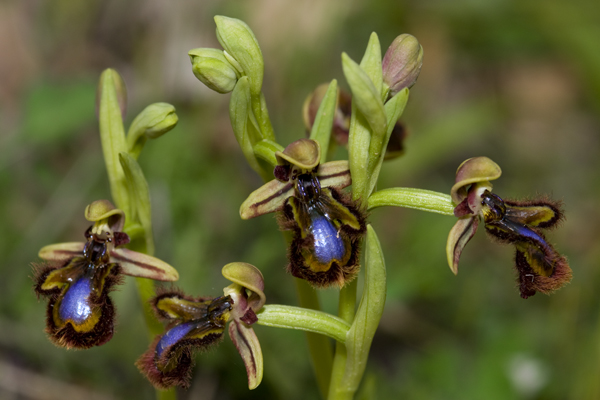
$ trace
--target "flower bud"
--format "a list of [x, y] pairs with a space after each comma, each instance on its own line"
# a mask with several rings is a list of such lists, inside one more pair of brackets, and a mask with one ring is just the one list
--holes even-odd
[[127, 135], [128, 150], [136, 160], [145, 143], [148, 138], [153, 139], [158, 138], [175, 127], [178, 122], [178, 118], [175, 112], [175, 107], [170, 104], [169, 103], [154, 103], [146, 107], [141, 113], [137, 115], [131, 125]]
[[264, 67], [264, 63], [261, 51], [257, 40], [249, 26], [240, 20], [223, 16], [215, 16], [216, 30], [217, 39], [223, 47], [226, 52], [239, 64], [243, 71], [240, 71], [249, 78], [249, 85], [250, 91], [253, 96], [260, 96], [263, 79]]
[[[338, 90], [337, 100], [332, 130], [332, 134], [334, 138], [339, 145], [346, 145], [348, 141], [349, 130], [351, 109], [351, 98], [350, 94], [342, 90]], [[306, 128], [309, 132], [312, 128], [316, 118], [318, 110], [330, 84], [325, 83], [318, 86], [305, 100], [303, 107], [303, 119]]]
[[395, 39], [387, 50], [382, 63], [383, 75], [383, 80], [390, 90], [390, 98], [403, 89], [412, 87], [418, 78], [422, 66], [423, 58], [423, 50], [417, 39], [413, 36], [409, 34], [402, 34]]
[[232, 91], [238, 79], [235, 69], [228, 61], [221, 50], [206, 48], [199, 48], [188, 51], [192, 65], [193, 72], [196, 77], [209, 88], [219, 93], [227, 93]]

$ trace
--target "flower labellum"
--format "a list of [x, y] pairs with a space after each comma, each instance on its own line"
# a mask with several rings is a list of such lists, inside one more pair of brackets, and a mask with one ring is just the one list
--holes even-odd
[[347, 161], [336, 161], [319, 165], [320, 149], [318, 142], [308, 139], [301, 139], [292, 143], [282, 152], [275, 153], [279, 164], [275, 169], [274, 174], [277, 178], [252, 193], [241, 206], [240, 213], [243, 219], [252, 218], [269, 212], [282, 211], [278, 218], [281, 229], [293, 231], [294, 237], [288, 252], [289, 261], [288, 270], [293, 276], [304, 279], [316, 287], [342, 286], [354, 279], [359, 269], [359, 256], [360, 240], [366, 231], [364, 214], [355, 202], [339, 189], [352, 184]]
[[78, 242], [49, 245], [40, 250], [39, 257], [48, 261], [37, 267], [34, 289], [38, 296], [48, 297], [46, 331], [53, 342], [60, 347], [83, 349], [104, 344], [111, 339], [114, 329], [114, 307], [108, 294], [116, 284], [120, 283], [122, 274], [147, 277], [154, 279], [170, 281], [178, 279], [177, 272], [169, 265], [155, 258], [128, 250], [115, 248], [129, 242], [128, 235], [120, 231], [124, 223], [124, 213], [105, 200], [99, 200], [86, 207], [86, 218], [95, 223], [85, 232], [86, 242]]
[[195, 299], [177, 292], [168, 292], [157, 296], [152, 302], [158, 316], [172, 321], [164, 335], [157, 336], [147, 352], [135, 363], [138, 367], [157, 388], [165, 389], [174, 386], [189, 387], [192, 362], [192, 348], [206, 349], [212, 345], [218, 343], [222, 338], [233, 302], [229, 296], [214, 298], [201, 298]]

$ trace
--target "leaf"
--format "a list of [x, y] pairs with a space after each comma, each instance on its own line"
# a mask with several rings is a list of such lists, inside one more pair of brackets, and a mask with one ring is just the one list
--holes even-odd
[[376, 88], [370, 78], [364, 70], [345, 53], [342, 53], [342, 65], [344, 74], [350, 86], [353, 95], [352, 104], [356, 104], [357, 107], [368, 122], [373, 132], [373, 135], [384, 135], [387, 127], [387, 120], [383, 103], [380, 96], [380, 89]]
[[124, 211], [128, 217], [130, 213], [127, 195], [127, 190], [123, 171], [119, 159], [119, 154], [127, 151], [125, 136], [119, 99], [123, 97], [118, 95], [118, 89], [123, 87], [122, 80], [118, 73], [112, 69], [107, 69], [102, 73], [98, 88], [98, 110], [100, 134], [105, 163], [107, 169], [112, 196], [116, 206]]
[[372, 193], [376, 186], [381, 167], [384, 159], [389, 140], [396, 123], [403, 112], [408, 100], [409, 89], [404, 89], [391, 99], [384, 105], [387, 121], [387, 128], [385, 136], [379, 136], [373, 135], [370, 143], [369, 156], [369, 166], [368, 170], [370, 175], [369, 187], [367, 192], [367, 196]]
[[347, 353], [346, 370], [342, 382], [349, 392], [354, 393], [358, 387], [365, 370], [371, 344], [383, 312], [386, 296], [386, 272], [382, 249], [374, 229], [368, 224], [366, 242], [365, 271], [365, 284], [359, 307], [347, 336], [346, 345]]

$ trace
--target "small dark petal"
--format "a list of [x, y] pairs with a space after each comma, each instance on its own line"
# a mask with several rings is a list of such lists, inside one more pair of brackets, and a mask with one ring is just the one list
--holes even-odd
[[251, 325], [258, 321], [258, 318], [254, 311], [250, 308], [247, 309], [245, 313], [240, 319], [242, 321], [247, 325]]
[[130, 238], [129, 237], [126, 233], [122, 232], [114, 232], [114, 247], [119, 247], [119, 246], [128, 244], [130, 242]]
[[336, 142], [340, 145], [345, 145], [348, 143], [351, 114], [351, 105], [352, 99], [349, 93], [348, 93], [340, 89], [338, 99], [338, 106], [335, 112], [334, 121], [332, 129], [333, 136]]
[[408, 131], [404, 123], [399, 120], [395, 125], [391, 133], [385, 153], [384, 160], [389, 160], [394, 159], [404, 154], [404, 141], [408, 135]]
[[455, 207], [454, 211], [454, 215], [458, 218], [460, 218], [473, 214], [473, 212], [470, 208], [468, 202], [468, 198], [465, 198], [462, 202]]
[[289, 179], [291, 171], [291, 167], [288, 165], [277, 165], [274, 169], [274, 175], [276, 179], [282, 182], [286, 182], [290, 180]]

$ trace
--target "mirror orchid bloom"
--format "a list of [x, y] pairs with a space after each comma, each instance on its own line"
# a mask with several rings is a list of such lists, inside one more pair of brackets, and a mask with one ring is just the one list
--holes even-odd
[[293, 232], [293, 239], [288, 250], [289, 264], [287, 270], [294, 276], [306, 280], [316, 287], [343, 286], [355, 278], [359, 270], [360, 241], [366, 231], [364, 213], [354, 201], [340, 189], [351, 185], [351, 179], [348, 161], [336, 161], [320, 164], [320, 147], [318, 142], [310, 139], [300, 139], [287, 146], [284, 151], [275, 153], [279, 164], [274, 169], [275, 179], [253, 192], [243, 203], [240, 209], [242, 219], [253, 218], [267, 213], [279, 211], [278, 222], [282, 230], [289, 230]]
[[247, 263], [237, 262], [225, 265], [222, 271], [223, 275], [233, 283], [224, 289], [224, 295], [219, 297], [192, 297], [176, 290], [165, 291], [154, 298], [152, 304], [158, 317], [167, 322], [166, 332], [156, 338], [147, 351], [138, 360], [136, 364], [140, 370], [154, 386], [160, 389], [166, 389], [173, 386], [188, 387], [190, 383], [194, 350], [204, 350], [220, 342], [229, 322], [229, 335], [241, 356], [247, 371], [249, 388], [254, 389], [260, 384], [263, 374], [263, 359], [260, 344], [251, 325], [258, 320], [256, 314], [265, 303], [263, 276], [257, 268]]
[[514, 244], [516, 251], [515, 260], [521, 297], [528, 298], [538, 292], [548, 294], [558, 289], [571, 280], [571, 270], [565, 257], [558, 253], [545, 237], [541, 230], [556, 227], [564, 217], [559, 203], [545, 198], [527, 201], [516, 201], [504, 200], [492, 192], [491, 181], [501, 176], [500, 167], [487, 157], [475, 157], [467, 160], [460, 165], [456, 174], [456, 182], [451, 191], [452, 200], [457, 205], [454, 211], [455, 216], [459, 218], [449, 234], [446, 248], [449, 266], [454, 273], [458, 273], [458, 263], [463, 249], [476, 232], [481, 220], [488, 234], [499, 242]]
[[164, 281], [173, 281], [178, 279], [178, 273], [174, 268], [159, 259], [123, 248], [117, 248], [128, 243], [130, 238], [122, 231], [125, 218], [123, 211], [114, 207], [108, 200], [98, 200], [87, 206], [85, 213], [86, 219], [94, 223], [85, 233], [86, 241], [55, 244], [46, 246], [40, 250], [39, 255], [45, 262], [36, 266], [36, 272], [34, 289], [37, 295], [48, 298], [46, 329], [50, 339], [58, 346], [69, 348], [83, 349], [104, 344], [111, 339], [114, 329], [114, 306], [108, 294], [116, 284], [120, 283], [123, 275], [142, 277]]

